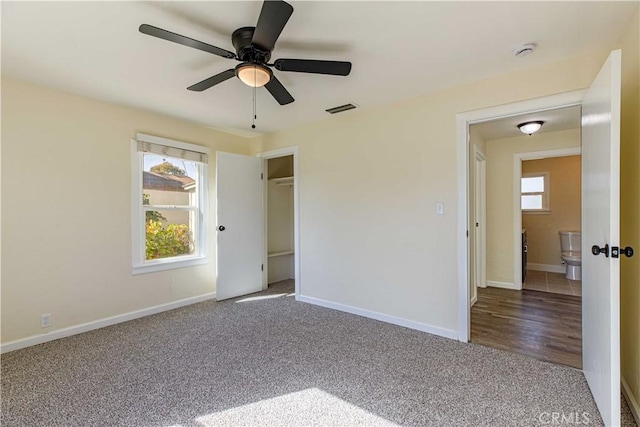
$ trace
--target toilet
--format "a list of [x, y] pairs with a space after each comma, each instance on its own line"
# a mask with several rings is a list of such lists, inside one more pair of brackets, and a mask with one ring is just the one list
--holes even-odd
[[581, 231], [560, 231], [561, 257], [567, 267], [566, 270], [566, 278], [572, 280], [581, 280]]

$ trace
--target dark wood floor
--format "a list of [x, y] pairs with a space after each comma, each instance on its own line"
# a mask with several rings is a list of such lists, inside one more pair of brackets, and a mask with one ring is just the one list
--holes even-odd
[[496, 288], [478, 288], [478, 300], [471, 309], [471, 342], [491, 347], [524, 354], [538, 359], [581, 369], [581, 297], [577, 296], [527, 290], [520, 291]]

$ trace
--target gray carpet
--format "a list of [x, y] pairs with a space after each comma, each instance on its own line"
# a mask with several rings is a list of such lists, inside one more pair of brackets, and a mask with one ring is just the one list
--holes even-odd
[[224, 302], [206, 302], [2, 355], [2, 426], [52, 426], [294, 426], [329, 425], [485, 426], [548, 425], [552, 413], [588, 417], [589, 425], [601, 425], [601, 421], [581, 371], [498, 350], [458, 342], [348, 314], [294, 301], [292, 281], [272, 285], [266, 292]]

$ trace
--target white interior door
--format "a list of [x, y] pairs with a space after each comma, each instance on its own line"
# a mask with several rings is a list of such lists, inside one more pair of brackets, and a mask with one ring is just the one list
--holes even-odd
[[260, 291], [262, 290], [262, 270], [264, 230], [262, 195], [263, 187], [261, 178], [262, 162], [260, 158], [222, 152], [216, 152], [217, 221], [216, 229], [217, 235], [217, 276], [216, 299], [222, 300]]
[[475, 155], [475, 193], [474, 197], [475, 205], [474, 209], [475, 213], [475, 222], [474, 224], [475, 236], [474, 240], [475, 244], [475, 263], [474, 274], [475, 278], [471, 296], [473, 301], [476, 297], [477, 293], [477, 287], [486, 287], [486, 213], [486, 162], [484, 157], [480, 152], [476, 150]]
[[[620, 362], [619, 301], [619, 259], [611, 256], [611, 246], [619, 246], [619, 197], [621, 62], [621, 54], [618, 50], [612, 52], [585, 96], [582, 109], [582, 275], [583, 371], [605, 424], [609, 426], [620, 425]], [[594, 255], [591, 250], [593, 245], [609, 248], [609, 257], [604, 254]]]

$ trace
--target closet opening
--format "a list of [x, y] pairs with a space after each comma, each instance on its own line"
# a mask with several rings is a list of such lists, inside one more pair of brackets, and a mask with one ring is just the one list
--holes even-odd
[[266, 250], [266, 259], [263, 277], [263, 290], [269, 289], [294, 295], [296, 287], [295, 218], [295, 179], [294, 154], [278, 157], [264, 159], [264, 165], [265, 189], [264, 193], [265, 223], [266, 236], [265, 240]]

